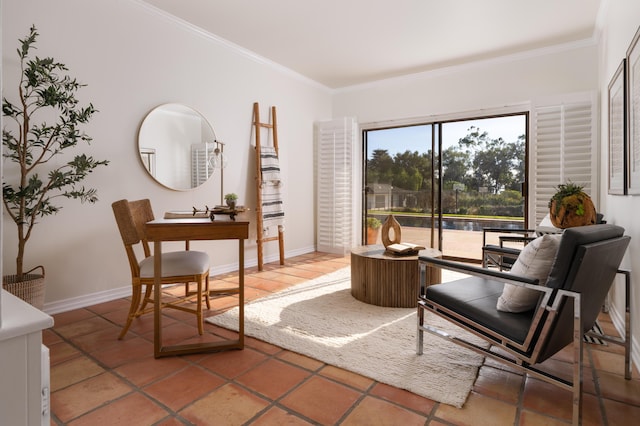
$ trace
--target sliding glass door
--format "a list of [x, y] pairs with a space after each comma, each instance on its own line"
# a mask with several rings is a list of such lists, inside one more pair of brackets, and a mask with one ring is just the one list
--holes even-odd
[[528, 115], [524, 113], [515, 115], [433, 123], [363, 131], [364, 150], [363, 227], [362, 244], [380, 244], [380, 237], [371, 229], [385, 220], [392, 213], [402, 227], [402, 242], [410, 242], [440, 249], [447, 258], [480, 261], [482, 241], [482, 228], [491, 227], [522, 228], [526, 222], [526, 159]]
[[480, 260], [483, 228], [524, 228], [527, 208], [526, 189], [527, 185], [526, 178], [527, 114], [442, 123], [442, 200], [443, 254], [453, 258]]
[[436, 126], [429, 124], [374, 130], [364, 132], [365, 154], [363, 200], [363, 244], [381, 244], [379, 229], [389, 214], [393, 214], [402, 227], [402, 241], [433, 247], [439, 247], [436, 231], [437, 198], [436, 178], [438, 166]]

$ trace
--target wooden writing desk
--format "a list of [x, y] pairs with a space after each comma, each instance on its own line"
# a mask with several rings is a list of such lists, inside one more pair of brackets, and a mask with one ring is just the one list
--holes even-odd
[[[243, 349], [244, 345], [244, 240], [248, 238], [248, 230], [249, 222], [231, 221], [212, 221], [207, 218], [190, 219], [163, 219], [150, 221], [146, 225], [146, 234], [149, 240], [154, 242], [154, 273], [155, 277], [154, 290], [154, 357], [159, 357], [234, 349]], [[162, 341], [161, 288], [160, 280], [162, 268], [161, 261], [162, 241], [209, 240], [231, 240], [238, 239], [239, 273], [239, 319], [238, 340], [199, 343], [169, 346], [163, 346]]]

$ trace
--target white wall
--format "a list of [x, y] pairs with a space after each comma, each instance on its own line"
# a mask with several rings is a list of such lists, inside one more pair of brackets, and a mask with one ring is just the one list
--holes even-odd
[[333, 116], [356, 116], [361, 124], [378, 121], [426, 118], [435, 115], [459, 114], [465, 112], [508, 107], [564, 93], [591, 91], [597, 89], [597, 44], [587, 41], [575, 45], [559, 46], [552, 49], [540, 50], [483, 62], [429, 72], [341, 90], [333, 98]]
[[[601, 166], [602, 171], [608, 170], [608, 110], [607, 101], [608, 85], [615, 71], [624, 57], [634, 35], [640, 26], [640, 3], [636, 0], [617, 0], [607, 2], [608, 7], [606, 17], [603, 22], [603, 29], [599, 52], [600, 78], [599, 85], [601, 96], [601, 136], [603, 151]], [[636, 365], [640, 364], [640, 225], [638, 219], [638, 211], [640, 211], [640, 196], [620, 196], [606, 195], [608, 183], [605, 175], [601, 181], [601, 187], [606, 215], [610, 222], [623, 226], [632, 239], [623, 266], [632, 271], [632, 298], [631, 302], [634, 360]], [[618, 283], [612, 296], [612, 315], [618, 322], [622, 321], [624, 313], [623, 296], [623, 287]]]
[[[282, 68], [261, 60], [157, 12], [138, 0], [114, 0], [107, 2], [76, 0], [22, 0], [2, 2], [3, 95], [15, 100], [18, 74], [17, 40], [27, 35], [31, 25], [35, 24], [40, 34], [36, 53], [40, 56], [51, 56], [67, 65], [71, 74], [88, 85], [78, 93], [83, 103], [92, 102], [99, 112], [84, 130], [95, 140], [82, 151], [99, 159], [108, 159], [111, 164], [94, 172], [84, 185], [98, 189], [99, 202], [95, 205], [85, 205], [72, 200], [61, 200], [63, 208], [58, 215], [41, 219], [27, 247], [26, 266], [45, 265], [47, 284], [45, 311], [54, 312], [60, 304], [98, 302], [109, 294], [130, 294], [129, 269], [110, 205], [118, 199], [150, 198], [157, 218], [166, 210], [202, 207], [220, 202], [213, 195], [220, 182], [210, 181], [199, 189], [181, 192], [165, 189], [147, 175], [137, 155], [137, 133], [143, 117], [157, 105], [170, 102], [183, 103], [194, 108], [210, 121], [218, 139], [224, 142], [230, 164], [225, 171], [225, 192], [237, 192], [241, 203], [255, 211], [255, 162], [252, 134], [252, 102], [260, 102], [263, 120], [268, 120], [268, 108], [275, 104], [278, 110], [278, 130], [286, 214], [285, 249], [288, 255], [312, 251], [314, 247], [313, 142], [313, 122], [331, 117], [331, 94], [329, 90]], [[195, 247], [210, 252], [213, 272], [236, 269], [237, 253], [232, 242], [195, 243]], [[13, 223], [4, 218], [3, 250], [4, 274], [14, 273], [17, 241]], [[246, 254], [247, 264], [256, 263], [254, 220]], [[264, 245], [266, 259], [278, 258], [277, 242]]]

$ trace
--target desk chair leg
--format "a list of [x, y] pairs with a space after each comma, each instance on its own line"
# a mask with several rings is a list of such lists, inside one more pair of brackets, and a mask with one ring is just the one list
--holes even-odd
[[211, 309], [210, 300], [210, 290], [209, 281], [209, 277], [207, 274], [206, 279], [205, 291], [204, 293], [207, 309]]
[[118, 337], [118, 340], [122, 340], [128, 331], [131, 325], [132, 321], [136, 316], [139, 306], [141, 302], [141, 285], [134, 285], [132, 292], [132, 298], [130, 308], [128, 313], [126, 322], [121, 332]]
[[145, 309], [148, 303], [152, 300], [153, 286], [149, 285], [146, 285], [145, 293], [144, 298], [142, 301], [142, 304], [138, 310], [139, 312], [143, 312]]
[[198, 327], [198, 331], [200, 335], [203, 335], [203, 314], [202, 310], [203, 288], [203, 283], [201, 278], [197, 283], [197, 304], [196, 311]]

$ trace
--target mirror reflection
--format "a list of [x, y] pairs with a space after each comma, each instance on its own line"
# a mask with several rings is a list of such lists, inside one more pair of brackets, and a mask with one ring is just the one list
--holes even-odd
[[216, 137], [212, 127], [206, 119], [196, 110], [181, 104], [165, 104], [155, 108], [145, 117], [140, 128], [138, 138], [138, 148], [142, 163], [149, 174], [159, 183], [169, 188], [177, 190], [185, 190], [195, 188], [207, 181], [213, 174], [214, 168], [211, 159], [214, 154]]

